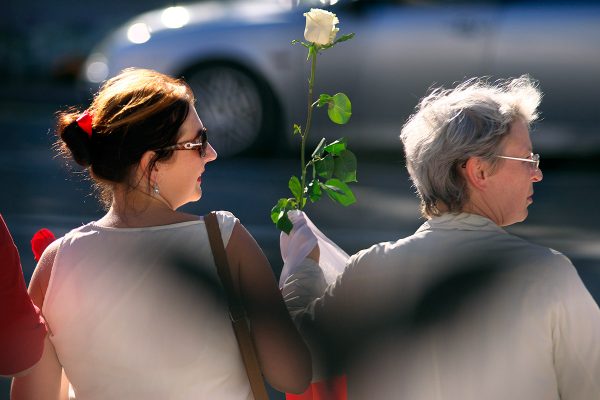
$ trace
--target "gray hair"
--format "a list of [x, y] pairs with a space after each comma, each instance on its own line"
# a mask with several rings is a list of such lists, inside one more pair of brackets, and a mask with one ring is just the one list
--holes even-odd
[[460, 212], [468, 200], [468, 193], [465, 180], [458, 170], [470, 157], [479, 157], [489, 162], [495, 169], [500, 144], [514, 121], [520, 118], [528, 125], [538, 118], [537, 109], [542, 95], [535, 82], [527, 74], [515, 79], [503, 80], [490, 83], [485, 78], [472, 78], [458, 85], [453, 89], [438, 88], [433, 90], [420, 101], [416, 108], [416, 112], [411, 115], [403, 127], [400, 137], [403, 143], [408, 171], [421, 201], [421, 212], [426, 217], [439, 216], [441, 213], [437, 206], [440, 202], [451, 212]]

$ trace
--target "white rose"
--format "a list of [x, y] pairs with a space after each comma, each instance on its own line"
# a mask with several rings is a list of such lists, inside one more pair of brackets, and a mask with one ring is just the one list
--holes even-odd
[[306, 18], [306, 24], [304, 36], [307, 41], [320, 45], [326, 45], [331, 43], [334, 41], [336, 34], [339, 30], [335, 25], [339, 23], [337, 16], [333, 13], [325, 10], [312, 8], [310, 11], [303, 14]]

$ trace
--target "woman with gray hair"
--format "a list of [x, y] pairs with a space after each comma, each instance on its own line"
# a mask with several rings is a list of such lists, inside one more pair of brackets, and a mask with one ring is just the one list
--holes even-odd
[[[337, 281], [325, 289], [317, 264], [306, 260], [301, 271], [287, 278], [283, 291], [289, 309], [310, 343], [316, 360], [322, 361], [327, 373], [343, 371], [348, 375], [348, 398], [457, 399], [597, 399], [600, 392], [600, 311], [569, 259], [557, 251], [528, 242], [501, 228], [524, 220], [533, 201], [533, 184], [542, 180], [538, 154], [533, 154], [528, 125], [536, 119], [541, 94], [532, 78], [526, 77], [492, 83], [482, 79], [471, 79], [451, 89], [436, 89], [423, 98], [401, 131], [408, 171], [421, 200], [422, 214], [427, 220], [412, 236], [394, 241], [377, 244], [352, 256]], [[294, 238], [295, 224], [290, 243], [305, 238]]]
[[[423, 216], [430, 218], [448, 212], [468, 211], [474, 204], [469, 204], [469, 192], [465, 171], [469, 158], [478, 158], [489, 164], [490, 172], [494, 172], [504, 157], [499, 154], [512, 126], [516, 126], [523, 133], [538, 116], [536, 111], [542, 95], [528, 76], [521, 77], [492, 86], [480, 79], [471, 79], [450, 90], [437, 89], [422, 99], [417, 108], [417, 112], [411, 116], [405, 125], [400, 136], [404, 146], [408, 170], [421, 200]], [[529, 159], [530, 165], [539, 162], [539, 155], [531, 155], [531, 143], [522, 143], [528, 149], [520, 155]], [[532, 182], [539, 182], [542, 178], [541, 169], [535, 167]], [[496, 221], [501, 227], [521, 220], [515, 221]]]

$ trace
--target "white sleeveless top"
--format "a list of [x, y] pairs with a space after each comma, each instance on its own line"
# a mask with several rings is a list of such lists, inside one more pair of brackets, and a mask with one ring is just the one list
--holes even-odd
[[[50, 339], [79, 400], [122, 399], [132, 400], [203, 399], [252, 399], [250, 387], [230, 321], [203, 220], [145, 228], [111, 228], [101, 227], [92, 222], [70, 232], [63, 237], [55, 260], [43, 307], [43, 313], [51, 331]], [[228, 242], [237, 219], [230, 213], [220, 211], [218, 217], [224, 244]]]

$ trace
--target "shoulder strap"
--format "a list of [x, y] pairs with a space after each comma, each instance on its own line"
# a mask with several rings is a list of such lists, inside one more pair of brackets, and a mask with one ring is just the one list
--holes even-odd
[[244, 308], [234, 289], [229, 265], [224, 247], [218, 222], [215, 211], [205, 215], [204, 219], [214, 259], [220, 279], [224, 287], [228, 301], [230, 316], [237, 341], [250, 383], [255, 400], [269, 400], [265, 386], [248, 325]]

